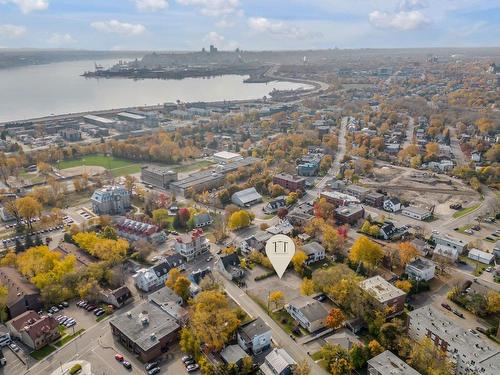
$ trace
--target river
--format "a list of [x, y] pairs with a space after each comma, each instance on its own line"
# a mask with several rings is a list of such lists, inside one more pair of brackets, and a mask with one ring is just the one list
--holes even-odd
[[[94, 61], [73, 61], [39, 65], [0, 70], [0, 122], [28, 119], [52, 115], [144, 105], [153, 105], [180, 100], [184, 102], [234, 100], [257, 99], [269, 94], [275, 88], [281, 90], [295, 89], [309, 86], [304, 84], [288, 82], [250, 83], [243, 83], [245, 76], [231, 75], [208, 78], [189, 78], [181, 80], [136, 80], [119, 78], [105, 79], [86, 78], [79, 76], [85, 71], [94, 69]], [[113, 65], [118, 60], [102, 60], [97, 62], [105, 67]]]

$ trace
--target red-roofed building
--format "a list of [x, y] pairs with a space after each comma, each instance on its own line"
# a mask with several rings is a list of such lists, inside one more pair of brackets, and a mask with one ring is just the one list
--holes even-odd
[[37, 350], [60, 338], [60, 334], [58, 330], [58, 323], [53, 317], [45, 316], [40, 316], [32, 310], [29, 310], [6, 323], [12, 337], [16, 337], [22, 341], [26, 345], [35, 350]]
[[175, 244], [175, 248], [176, 252], [184, 257], [187, 261], [191, 261], [196, 257], [209, 251], [210, 247], [210, 243], [206, 237], [202, 229], [194, 229], [191, 233], [182, 235], [178, 237]]

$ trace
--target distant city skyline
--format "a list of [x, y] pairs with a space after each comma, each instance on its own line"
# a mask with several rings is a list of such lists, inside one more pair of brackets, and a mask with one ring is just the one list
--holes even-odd
[[367, 48], [454, 47], [499, 46], [500, 24], [500, 0], [307, 0], [18, 0], [0, 0], [0, 48], [64, 48], [110, 50], [197, 50], [212, 44], [221, 49], [231, 50], [236, 48], [256, 50], [276, 49]]

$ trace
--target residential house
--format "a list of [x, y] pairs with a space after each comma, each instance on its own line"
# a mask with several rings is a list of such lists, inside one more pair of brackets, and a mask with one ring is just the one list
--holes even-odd
[[399, 199], [397, 198], [388, 198], [390, 199], [386, 199], [383, 204], [383, 208], [385, 211], [392, 212], [397, 212], [401, 210], [401, 203]]
[[100, 297], [101, 301], [109, 305], [113, 305], [117, 308], [119, 308], [130, 302], [132, 298], [132, 294], [128, 287], [124, 285], [114, 290], [108, 289], [100, 291]]
[[214, 221], [211, 215], [207, 213], [199, 213], [201, 214], [196, 214], [193, 219], [194, 227], [197, 228], [203, 228], [208, 226], [212, 224]]
[[408, 274], [409, 278], [419, 281], [429, 281], [435, 277], [435, 264], [431, 261], [424, 258], [417, 258], [406, 265], [405, 269], [405, 273]]
[[429, 244], [425, 241], [419, 238], [415, 238], [409, 243], [416, 248], [420, 255], [425, 256], [429, 253], [430, 248]]
[[39, 311], [42, 307], [40, 292], [35, 286], [27, 281], [25, 277], [20, 274], [15, 268], [9, 267], [0, 267], [0, 284], [5, 286], [8, 290], [7, 301], [6, 305], [9, 318], [14, 318], [29, 310]]
[[147, 241], [156, 245], [161, 244], [165, 242], [167, 238], [167, 234], [156, 225], [151, 224], [126, 218], [118, 220], [116, 224], [117, 234], [122, 237], [132, 242], [143, 240]]
[[452, 248], [457, 250], [459, 254], [462, 254], [466, 248], [467, 247], [467, 243], [466, 243], [462, 240], [454, 238], [448, 235], [434, 234], [433, 234], [431, 238], [435, 243], [437, 245], [441, 245]]
[[382, 194], [375, 192], [369, 192], [365, 195], [364, 199], [364, 203], [377, 208], [383, 207], [385, 196]]
[[370, 296], [371, 296], [375, 304], [383, 308], [387, 307], [391, 307], [392, 309], [391, 317], [401, 314], [403, 311], [406, 298], [406, 293], [385, 280], [380, 276], [378, 275], [364, 280], [360, 282], [360, 288]]
[[281, 221], [277, 224], [266, 229], [266, 233], [267, 232], [273, 235], [279, 234], [283, 234], [287, 235], [291, 233], [292, 232], [294, 228], [292, 224], [287, 220], [286, 219]]
[[388, 240], [392, 239], [396, 234], [398, 230], [395, 225], [391, 222], [384, 222], [382, 226], [380, 227], [379, 234], [383, 239]]
[[271, 337], [272, 333], [271, 329], [263, 319], [259, 317], [239, 327], [237, 333], [237, 338], [239, 346], [244, 350], [252, 353], [256, 355], [270, 348], [271, 346]]
[[325, 327], [325, 320], [329, 313], [325, 306], [320, 302], [308, 296], [299, 296], [292, 300], [287, 304], [285, 305], [285, 309], [296, 322], [310, 333], [314, 332], [324, 327]]
[[277, 212], [280, 208], [282, 208], [286, 207], [286, 197], [282, 196], [275, 198], [267, 203], [263, 208], [263, 211], [268, 214], [273, 214]]
[[177, 238], [175, 245], [175, 251], [179, 254], [183, 256], [187, 261], [191, 261], [197, 257], [208, 252], [210, 248], [210, 243], [204, 234], [202, 229], [194, 229], [191, 233], [182, 235]]
[[368, 368], [368, 375], [420, 375], [420, 373], [414, 369], [401, 359], [390, 351], [388, 349], [382, 353], [372, 358], [367, 362]]
[[297, 226], [302, 226], [307, 224], [314, 217], [313, 212], [313, 206], [310, 202], [306, 202], [300, 204], [295, 207], [288, 213], [287, 218], [292, 225]]
[[468, 254], [468, 258], [479, 262], [485, 264], [489, 265], [493, 262], [495, 258], [494, 254], [482, 251], [478, 249], [474, 248], [473, 248], [469, 250]]
[[237, 366], [241, 366], [242, 363], [244, 358], [249, 357], [248, 355], [240, 346], [236, 345], [229, 345], [227, 346], [221, 350], [220, 355], [226, 364], [232, 364]]
[[304, 262], [308, 265], [322, 260], [326, 257], [325, 249], [322, 245], [315, 241], [306, 244], [301, 247], [302, 251], [308, 256], [307, 260]]
[[260, 251], [264, 249], [267, 241], [268, 240], [273, 236], [269, 233], [265, 231], [258, 230], [258, 231], [254, 233], [254, 234], [247, 238], [242, 242], [241, 247], [243, 251], [249, 251], [253, 249]]
[[249, 207], [258, 203], [262, 202], [262, 196], [258, 193], [254, 187], [250, 187], [252, 188], [245, 189], [235, 193], [232, 195], [231, 200], [233, 203], [240, 207]]
[[41, 316], [36, 312], [32, 310], [28, 310], [9, 321], [6, 324], [9, 330], [11, 337], [15, 337], [32, 349], [35, 350], [42, 348], [60, 338], [60, 334], [58, 328], [58, 323], [54, 318], [45, 315]]
[[259, 368], [261, 375], [292, 375], [292, 370], [296, 363], [291, 356], [287, 353], [285, 349], [281, 348], [274, 348], [265, 358], [264, 362]]
[[458, 249], [448, 246], [439, 244], [434, 248], [433, 253], [433, 259], [436, 259], [440, 257], [447, 258], [452, 262], [456, 262], [457, 261], [460, 254], [458, 250]]
[[149, 268], [139, 269], [133, 276], [134, 281], [137, 288], [145, 292], [148, 292], [154, 290], [163, 286], [168, 276], [168, 272], [172, 268], [168, 262], [163, 262]]
[[499, 346], [484, 338], [477, 333], [472, 332], [468, 329], [460, 324], [457, 320], [451, 320], [443, 313], [431, 305], [427, 305], [408, 313], [408, 334], [414, 341], [420, 341], [426, 337], [432, 340], [433, 343], [447, 355], [449, 360], [454, 364], [456, 373], [460, 375], [466, 375], [474, 373], [485, 375], [496, 375], [500, 373], [500, 353]]
[[238, 256], [236, 252], [226, 255], [222, 255], [217, 263], [218, 268], [220, 273], [226, 278], [230, 280], [240, 279], [244, 277], [245, 273], [244, 269], [240, 265], [240, 261]]

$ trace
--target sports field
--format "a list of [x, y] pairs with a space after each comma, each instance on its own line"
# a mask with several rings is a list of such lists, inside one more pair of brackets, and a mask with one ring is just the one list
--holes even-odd
[[62, 170], [65, 169], [84, 166], [95, 166], [104, 168], [110, 170], [113, 176], [117, 177], [141, 172], [140, 171], [140, 164], [139, 164], [123, 159], [101, 155], [91, 155], [81, 158], [62, 161], [54, 165]]

